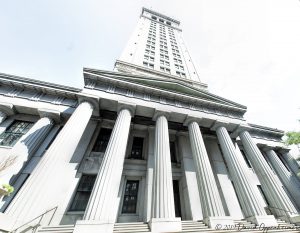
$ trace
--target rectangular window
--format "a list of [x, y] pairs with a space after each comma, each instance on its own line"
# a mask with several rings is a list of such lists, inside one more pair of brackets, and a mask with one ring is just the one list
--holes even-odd
[[171, 162], [176, 163], [177, 162], [176, 155], [176, 146], [174, 141], [173, 141], [171, 142], [170, 143], [170, 148]]
[[92, 151], [97, 152], [105, 152], [107, 146], [109, 141], [112, 130], [113, 129], [102, 128], [101, 129], [95, 143]]
[[72, 211], [85, 211], [89, 198], [91, 194], [96, 177], [96, 175], [82, 175], [75, 195], [70, 208], [69, 210]]
[[126, 183], [125, 191], [124, 196], [123, 202], [122, 213], [136, 213], [137, 199], [138, 195], [138, 191], [139, 181], [129, 180]]
[[138, 137], [134, 137], [133, 140], [132, 148], [130, 158], [133, 159], [142, 159], [143, 151], [143, 146], [144, 138]]
[[18, 121], [14, 121], [0, 136], [0, 145], [3, 146], [7, 146], [11, 147], [14, 146], [21, 137], [28, 132], [33, 125], [33, 123], [32, 122]]

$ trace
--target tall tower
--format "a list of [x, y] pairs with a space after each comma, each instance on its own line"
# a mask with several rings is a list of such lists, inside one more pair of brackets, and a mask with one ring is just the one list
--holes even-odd
[[[143, 7], [138, 24], [131, 37], [120, 58], [115, 65], [115, 71], [126, 72], [134, 74], [146, 74], [152, 76], [182, 79], [194, 81], [199, 84], [201, 81], [182, 38], [182, 32], [179, 21]], [[202, 87], [204, 88], [207, 86], [204, 84]]]

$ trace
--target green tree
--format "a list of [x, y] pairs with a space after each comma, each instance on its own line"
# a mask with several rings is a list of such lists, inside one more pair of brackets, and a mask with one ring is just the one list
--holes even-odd
[[300, 144], [300, 132], [291, 131], [286, 133], [286, 137], [287, 137], [285, 141], [286, 144], [289, 145], [295, 144], [296, 145]]
[[[300, 152], [300, 132], [290, 131], [285, 134], [286, 138], [285, 140], [285, 144], [290, 145], [297, 145]], [[297, 175], [300, 176], [300, 169]], [[299, 161], [300, 159], [298, 158], [297, 160]]]

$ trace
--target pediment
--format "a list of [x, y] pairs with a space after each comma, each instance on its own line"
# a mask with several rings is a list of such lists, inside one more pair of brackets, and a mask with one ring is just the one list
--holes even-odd
[[96, 81], [95, 77], [101, 77], [102, 79], [106, 77], [108, 79], [105, 81], [115, 81], [119, 80], [119, 81], [123, 80], [127, 85], [131, 83], [134, 84], [143, 85], [145, 89], [148, 87], [152, 87], [167, 91], [190, 96], [216, 103], [224, 104], [235, 107], [246, 109], [246, 107], [229, 100], [223, 98], [196, 87], [186, 82], [186, 83], [181, 80], [166, 78], [160, 78], [145, 76], [124, 74], [119, 72], [113, 72], [84, 68], [85, 78], [85, 86], [89, 85], [88, 81], [90, 76], [86, 75], [95, 75], [92, 81]]

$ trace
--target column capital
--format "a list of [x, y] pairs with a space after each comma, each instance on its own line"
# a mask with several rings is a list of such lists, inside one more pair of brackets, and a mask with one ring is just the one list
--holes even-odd
[[264, 146], [260, 147], [261, 150], [265, 152], [267, 152], [271, 150], [272, 150], [276, 149], [272, 147], [267, 145], [262, 145]]
[[130, 111], [131, 117], [134, 117], [136, 108], [136, 105], [134, 104], [129, 103], [125, 102], [123, 102], [119, 101], [118, 103], [117, 110], [118, 114], [121, 110], [126, 109]]
[[188, 131], [177, 131], [176, 135], [179, 136], [188, 136], [189, 135]]
[[202, 117], [198, 117], [190, 115], [188, 115], [184, 121], [183, 124], [184, 126], [188, 126], [190, 123], [195, 122], [199, 124], [197, 125], [199, 125], [203, 118]]
[[47, 109], [41, 108], [43, 109], [38, 109], [38, 112], [41, 118], [46, 117], [52, 120], [56, 123], [60, 123], [61, 119], [61, 117], [60, 112], [55, 110]]
[[155, 132], [155, 126], [151, 126], [153, 125], [149, 126], [148, 127], [148, 132]]
[[221, 127], [225, 127], [227, 129], [229, 125], [229, 122], [225, 121], [216, 120], [215, 122], [210, 129], [214, 131], [215, 131], [219, 128]]
[[159, 110], [157, 109], [156, 108], [152, 118], [155, 122], [156, 121], [158, 117], [163, 116], [167, 118], [168, 121], [170, 118], [171, 112]]
[[239, 124], [236, 128], [231, 134], [231, 136], [235, 138], [239, 136], [239, 134], [245, 131], [248, 131], [250, 128], [250, 126], [246, 124]]
[[291, 152], [290, 151], [290, 149], [288, 148], [280, 147], [276, 149], [279, 153], [283, 154]]
[[100, 115], [99, 109], [100, 111], [99, 104], [100, 99], [99, 97], [91, 96], [92, 97], [88, 96], [79, 96], [78, 99], [78, 103], [81, 104], [85, 102], [89, 103], [90, 104], [92, 109], [93, 109], [93, 115], [97, 116], [101, 116]]
[[16, 112], [15, 108], [13, 104], [11, 104], [4, 102], [0, 102], [0, 111], [1, 111], [7, 115], [9, 116], [10, 115], [14, 115]]

